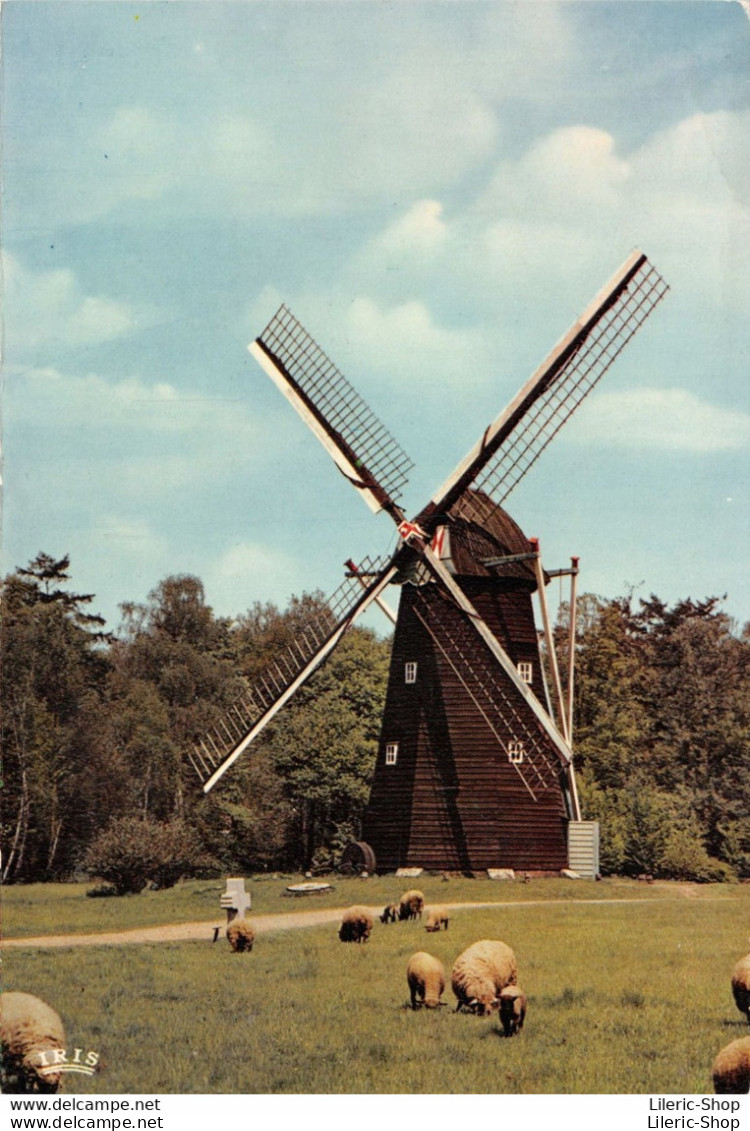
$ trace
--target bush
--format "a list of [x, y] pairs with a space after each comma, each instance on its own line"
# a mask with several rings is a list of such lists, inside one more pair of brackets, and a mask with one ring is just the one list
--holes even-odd
[[195, 832], [180, 820], [164, 823], [130, 817], [121, 817], [113, 820], [95, 839], [88, 848], [83, 861], [83, 868], [92, 877], [98, 878], [111, 885], [117, 895], [139, 893], [150, 883], [157, 888], [172, 887], [183, 875], [195, 876], [213, 869], [216, 863], [208, 856]]

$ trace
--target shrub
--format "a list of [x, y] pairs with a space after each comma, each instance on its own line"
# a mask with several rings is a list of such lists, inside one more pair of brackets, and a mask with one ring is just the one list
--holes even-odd
[[131, 817], [121, 817], [113, 820], [95, 839], [88, 848], [83, 861], [83, 868], [89, 875], [100, 879], [111, 885], [117, 895], [139, 893], [150, 883], [157, 888], [171, 887], [184, 875], [197, 875], [211, 869], [215, 862], [208, 856], [195, 832], [180, 820], [164, 823]]

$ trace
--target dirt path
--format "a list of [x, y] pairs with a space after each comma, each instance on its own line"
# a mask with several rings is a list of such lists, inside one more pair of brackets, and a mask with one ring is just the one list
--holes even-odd
[[[225, 926], [218, 916], [214, 919], [131, 929], [123, 931], [86, 934], [53, 935], [3, 940], [1, 944], [2, 948], [54, 948], [107, 945], [117, 945], [212, 940], [215, 926]], [[315, 910], [261, 915], [252, 915], [252, 922], [257, 934], [339, 922], [344, 909], [340, 907]], [[548, 904], [596, 904], [651, 903], [663, 901], [661, 896], [649, 899], [593, 899], [535, 900], [446, 904], [450, 909], [471, 908], [518, 908]], [[375, 915], [380, 914], [382, 906], [368, 908]]]

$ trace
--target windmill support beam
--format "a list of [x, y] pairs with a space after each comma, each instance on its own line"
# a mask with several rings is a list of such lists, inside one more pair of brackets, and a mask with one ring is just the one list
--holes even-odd
[[563, 700], [562, 689], [553, 636], [546, 597], [544, 572], [541, 565], [541, 557], [538, 550], [538, 542], [535, 538], [530, 540], [537, 546], [534, 563], [537, 583], [537, 592], [541, 609], [543, 626], [547, 649], [548, 660], [557, 704], [561, 730], [565, 741], [569, 744], [566, 712]]
[[[397, 614], [385, 600], [377, 595], [374, 599], [379, 608], [394, 625], [397, 623]], [[349, 559], [344, 563], [348, 570], [347, 576], [353, 576], [359, 579], [363, 588], [367, 587], [367, 575], [361, 574], [353, 560]]]
[[574, 683], [576, 638], [577, 600], [577, 580], [579, 569], [579, 557], [571, 557], [571, 570], [565, 571], [571, 575], [571, 582], [569, 618], [568, 664], [568, 699], [567, 703], [568, 715], [568, 740], [572, 748], [573, 723]]
[[509, 564], [535, 560], [538, 556], [537, 552], [529, 552], [502, 556], [483, 560], [481, 564], [487, 568], [491, 568]]

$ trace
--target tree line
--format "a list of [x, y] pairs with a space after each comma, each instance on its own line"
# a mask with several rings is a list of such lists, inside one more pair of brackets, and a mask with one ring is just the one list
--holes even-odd
[[[375, 760], [391, 644], [367, 628], [355, 628], [214, 789], [204, 796], [186, 753], [194, 738], [211, 726], [324, 602], [320, 593], [293, 597], [285, 610], [259, 601], [239, 617], [217, 617], [207, 604], [201, 580], [189, 575], [167, 576], [141, 604], [122, 604], [122, 622], [115, 635], [89, 609], [94, 596], [70, 589], [70, 560], [42, 554], [4, 579], [2, 590], [2, 875], [5, 882], [60, 880], [88, 871], [110, 879], [115, 890], [137, 890], [148, 882], [167, 885], [184, 873], [330, 869], [349, 840], [357, 839]], [[716, 598], [667, 606], [657, 598], [604, 600], [587, 594], [579, 603], [574, 694], [575, 748], [584, 816], [601, 821], [603, 871], [707, 880], [750, 875], [750, 626], [738, 634]], [[563, 608], [556, 636], [563, 651], [567, 610]]]

